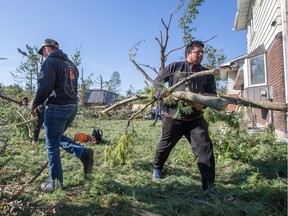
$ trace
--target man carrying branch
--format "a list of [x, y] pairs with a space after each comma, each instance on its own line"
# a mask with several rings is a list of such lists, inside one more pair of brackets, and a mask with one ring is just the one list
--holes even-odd
[[[161, 178], [161, 172], [166, 161], [170, 153], [173, 148], [183, 135], [184, 135], [191, 145], [194, 154], [196, 158], [197, 163], [202, 179], [203, 192], [213, 186], [215, 177], [215, 165], [212, 141], [211, 140], [208, 133], [208, 126], [203, 116], [202, 109], [206, 107], [201, 104], [179, 101], [175, 101], [171, 95], [167, 91], [165, 92], [164, 85], [167, 81], [170, 87], [190, 75], [208, 69], [201, 65], [204, 53], [203, 51], [204, 43], [200, 41], [193, 41], [186, 45], [185, 54], [186, 61], [170, 63], [164, 70], [159, 72], [158, 76], [154, 81], [154, 86], [156, 91], [154, 96], [160, 100], [164, 100], [165, 104], [162, 110], [162, 136], [160, 141], [157, 146], [154, 162], [153, 179], [155, 180]], [[196, 93], [202, 94], [206, 93], [216, 95], [216, 86], [214, 78], [214, 75], [208, 75], [204, 76], [198, 76], [179, 86], [174, 90], [179, 91], [183, 91], [187, 90]]]

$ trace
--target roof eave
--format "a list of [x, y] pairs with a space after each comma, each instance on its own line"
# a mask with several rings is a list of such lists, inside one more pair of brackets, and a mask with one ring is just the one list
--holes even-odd
[[235, 16], [234, 25], [233, 31], [234, 30], [238, 31], [247, 29], [248, 16], [251, 3], [252, 0], [237, 0], [237, 11]]

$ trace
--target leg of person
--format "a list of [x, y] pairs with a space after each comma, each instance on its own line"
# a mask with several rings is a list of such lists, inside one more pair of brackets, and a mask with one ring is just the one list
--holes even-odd
[[56, 180], [58, 180], [61, 188], [63, 185], [63, 175], [60, 154], [60, 141], [64, 131], [67, 122], [68, 114], [66, 110], [61, 107], [57, 106], [53, 106], [49, 105], [46, 110], [44, 116], [44, 126], [46, 138], [46, 145], [49, 171], [50, 175], [50, 183], [41, 185], [42, 190], [47, 191], [56, 189]]
[[[94, 153], [92, 149], [86, 148], [83, 146], [74, 142], [73, 140], [64, 135], [62, 135], [60, 142], [60, 146], [66, 151], [71, 154], [80, 159], [83, 164], [84, 169], [84, 173], [86, 174], [92, 171], [94, 162], [93, 159], [93, 155]], [[70, 114], [65, 126], [64, 131], [70, 126], [74, 119], [77, 113], [78, 108], [77, 105], [70, 105], [72, 106], [67, 106], [65, 107]]]
[[161, 174], [160, 173], [171, 151], [176, 144], [183, 135], [183, 131], [182, 122], [171, 118], [168, 118], [164, 117], [163, 119], [162, 132], [162, 136], [160, 141], [157, 146], [154, 161], [153, 179], [157, 179], [161, 178]]
[[158, 118], [158, 114], [156, 112], [153, 124], [153, 126], [155, 126], [157, 122]]
[[212, 142], [209, 136], [208, 129], [208, 125], [205, 120], [202, 118], [194, 121], [189, 124], [190, 130], [190, 135], [185, 135], [191, 144], [192, 149], [196, 158], [197, 164], [201, 175], [202, 181], [202, 186], [203, 190], [207, 190], [208, 189], [214, 185], [215, 177], [215, 162]]
[[93, 155], [94, 153], [92, 149], [86, 148], [85, 147], [81, 145], [76, 143], [65, 135], [62, 135], [60, 143], [60, 145], [64, 150], [80, 159], [83, 164], [84, 169], [84, 173], [87, 174], [92, 171], [93, 167], [94, 160], [93, 159]]
[[34, 129], [33, 138], [33, 143], [38, 144], [36, 143], [38, 140], [40, 131], [42, 127], [44, 120], [44, 113], [41, 113], [37, 108], [36, 111], [37, 115], [36, 124]]

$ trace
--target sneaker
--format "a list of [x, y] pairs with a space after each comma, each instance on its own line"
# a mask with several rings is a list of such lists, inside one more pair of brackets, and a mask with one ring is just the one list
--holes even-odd
[[33, 148], [37, 148], [38, 146], [37, 142], [36, 141], [32, 141], [32, 144]]
[[93, 155], [94, 153], [92, 149], [85, 149], [82, 154], [80, 158], [81, 162], [82, 161], [84, 169], [84, 173], [87, 174], [91, 172], [93, 167]]
[[52, 183], [48, 182], [46, 183], [42, 183], [40, 187], [42, 191], [47, 192], [51, 192], [55, 191], [55, 188], [53, 188]]
[[161, 170], [159, 169], [155, 169], [154, 168], [153, 173], [152, 179], [155, 180], [162, 178], [161, 177]]

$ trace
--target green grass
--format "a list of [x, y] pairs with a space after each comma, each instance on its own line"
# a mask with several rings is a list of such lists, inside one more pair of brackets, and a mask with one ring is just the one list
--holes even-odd
[[[78, 115], [71, 128], [67, 129], [67, 135], [73, 137], [76, 132], [83, 132], [91, 134], [94, 126], [102, 129], [108, 144], [83, 144], [94, 150], [94, 171], [86, 177], [83, 174], [83, 169], [81, 161], [61, 150], [65, 190], [52, 193], [44, 193], [39, 190], [39, 185], [49, 179], [48, 169], [44, 170], [40, 176], [31, 184], [24, 186], [23, 183], [28, 182], [38, 171], [46, 161], [46, 155], [43, 130], [40, 135], [41, 140], [37, 149], [33, 148], [30, 141], [17, 137], [17, 133], [13, 128], [1, 131], [0, 146], [0, 189], [1, 193], [0, 204], [0, 213], [7, 215], [123, 215], [250, 215], [287, 215], [287, 152], [286, 143], [269, 143], [262, 134], [260, 139], [253, 137], [239, 137], [235, 140], [236, 135], [211, 135], [215, 142], [216, 168], [216, 186], [218, 194], [210, 194], [201, 192], [200, 175], [188, 142], [184, 138], [180, 141], [170, 155], [163, 171], [163, 179], [156, 181], [152, 181], [153, 160], [156, 146], [161, 134], [161, 120], [156, 127], [151, 127], [152, 121], [134, 120], [133, 124], [137, 134], [133, 148], [132, 166], [124, 165], [110, 166], [105, 163], [104, 156], [104, 151], [110, 141], [127, 125], [127, 121], [121, 120], [86, 119]], [[22, 187], [25, 189], [15, 199], [10, 200]], [[221, 146], [230, 144], [229, 148]]]

